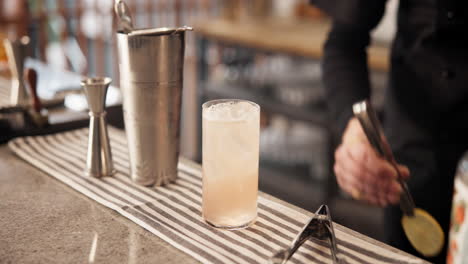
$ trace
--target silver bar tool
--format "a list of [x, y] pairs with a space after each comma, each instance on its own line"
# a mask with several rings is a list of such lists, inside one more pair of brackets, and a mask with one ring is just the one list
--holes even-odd
[[375, 112], [369, 101], [365, 100], [352, 105], [354, 114], [360, 123], [370, 143], [376, 151], [394, 167], [398, 175], [398, 179], [403, 191], [400, 200], [400, 207], [405, 215], [412, 216], [414, 212], [415, 205], [407, 184], [402, 178], [397, 168], [395, 159], [384, 134], [382, 128]]
[[181, 108], [181, 96], [182, 92], [185, 42], [185, 31], [193, 29], [188, 27], [174, 28], [134, 29], [131, 17], [126, 6], [122, 0], [116, 0], [115, 9], [123, 30], [117, 33], [118, 54], [120, 75], [120, 84], [123, 100], [124, 119], [129, 151], [130, 173], [133, 181], [144, 186], [155, 185], [159, 186], [175, 181], [177, 174], [177, 167], [179, 152], [179, 143]]
[[270, 258], [269, 262], [273, 264], [285, 264], [292, 256], [298, 249], [301, 245], [311, 238], [314, 238], [320, 240], [329, 240], [332, 260], [334, 264], [344, 263], [344, 259], [338, 250], [337, 245], [336, 238], [334, 232], [333, 224], [329, 210], [327, 205], [321, 205], [314, 215], [309, 221], [303, 228], [296, 238], [292, 242], [288, 249], [281, 250], [276, 253]]
[[128, 33], [132, 31], [133, 31], [133, 24], [130, 12], [128, 7], [123, 0], [115, 0], [114, 9], [118, 18], [120, 22], [121, 29], [124, 33]]
[[28, 103], [28, 99], [24, 81], [23, 76], [24, 66], [24, 62], [27, 55], [27, 49], [29, 45], [30, 41], [29, 37], [25, 36], [17, 40], [11, 41], [5, 38], [4, 44], [12, 77], [11, 83], [10, 100], [10, 104], [13, 106], [22, 106]]
[[107, 77], [85, 78], [81, 83], [82, 88], [87, 99], [89, 108], [90, 123], [88, 141], [88, 149], [86, 165], [86, 174], [93, 177], [97, 177], [110, 176], [114, 174], [113, 162], [107, 128], [106, 118], [105, 103], [108, 86], [110, 85], [111, 79]]

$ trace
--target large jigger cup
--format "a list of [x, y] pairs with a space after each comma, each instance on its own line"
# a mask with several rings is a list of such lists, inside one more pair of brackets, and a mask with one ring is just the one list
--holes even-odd
[[105, 101], [108, 87], [112, 80], [107, 77], [86, 78], [80, 83], [88, 101], [90, 120], [88, 142], [88, 149], [86, 165], [86, 174], [93, 177], [97, 177], [110, 176], [114, 174], [113, 164], [105, 116]]

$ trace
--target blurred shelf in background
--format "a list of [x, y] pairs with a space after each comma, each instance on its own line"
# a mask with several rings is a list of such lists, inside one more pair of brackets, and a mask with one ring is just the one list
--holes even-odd
[[[194, 25], [196, 31], [201, 37], [229, 44], [238, 45], [271, 52], [282, 53], [315, 59], [319, 59], [323, 56], [322, 47], [329, 30], [330, 24], [327, 19], [313, 20], [286, 19], [274, 18], [236, 20], [232, 20], [221, 18], [197, 21]], [[382, 44], [372, 44], [368, 50], [370, 67], [375, 70], [386, 71], [388, 68], [388, 47]]]

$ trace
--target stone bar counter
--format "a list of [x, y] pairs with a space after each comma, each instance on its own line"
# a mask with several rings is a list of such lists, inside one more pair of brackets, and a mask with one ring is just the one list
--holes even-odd
[[[171, 245], [118, 213], [99, 204], [69, 187], [26, 162], [13, 153], [7, 145], [1, 145], [0, 150], [0, 227], [0, 258], [3, 263], [159, 263], [199, 263], [196, 259]], [[352, 236], [364, 242], [374, 245], [379, 249], [390, 252], [411, 261], [401, 263], [427, 263], [419, 259], [339, 225], [334, 224], [336, 231], [343, 232]], [[273, 201], [293, 210], [311, 216], [311, 213], [279, 200], [269, 195], [260, 192], [260, 197]], [[185, 161], [195, 168], [200, 169], [197, 164]]]

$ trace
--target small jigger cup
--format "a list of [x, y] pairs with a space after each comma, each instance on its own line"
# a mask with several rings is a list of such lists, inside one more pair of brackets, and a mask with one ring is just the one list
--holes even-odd
[[85, 173], [89, 176], [100, 178], [98, 177], [112, 176], [115, 172], [113, 165], [110, 143], [107, 129], [105, 105], [107, 90], [112, 80], [107, 77], [96, 77], [82, 80], [81, 85], [88, 102], [89, 110], [90, 122], [88, 140], [88, 149], [86, 167]]

